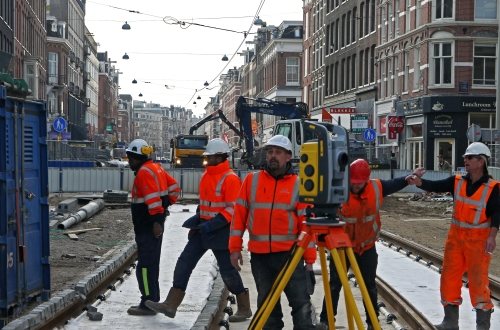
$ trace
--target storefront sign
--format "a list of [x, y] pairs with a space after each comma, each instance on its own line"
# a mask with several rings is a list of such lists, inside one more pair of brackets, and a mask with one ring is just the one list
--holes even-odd
[[381, 135], [385, 135], [387, 132], [387, 117], [385, 116], [381, 116], [383, 117], [379, 117], [379, 128], [378, 130]]
[[344, 107], [340, 108], [330, 108], [330, 113], [337, 114], [352, 114], [356, 113], [356, 108], [352, 107]]
[[437, 137], [454, 137], [457, 132], [457, 126], [459, 125], [454, 125], [454, 120], [453, 116], [446, 114], [438, 114], [434, 116], [429, 116], [428, 123], [428, 132], [430, 136]]
[[388, 139], [396, 139], [398, 134], [402, 132], [404, 128], [404, 117], [400, 116], [388, 116], [388, 125], [387, 123], [388, 129]]

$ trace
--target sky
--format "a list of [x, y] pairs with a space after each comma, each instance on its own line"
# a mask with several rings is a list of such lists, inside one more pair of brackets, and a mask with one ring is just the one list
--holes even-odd
[[[163, 106], [179, 106], [191, 109], [198, 115], [204, 115], [204, 108], [211, 97], [215, 96], [219, 88], [219, 77], [230, 69], [241, 66], [244, 58], [236, 53], [248, 48], [252, 49], [254, 45], [245, 43], [252, 40], [258, 27], [252, 24], [254, 17], [258, 16], [269, 25], [277, 26], [284, 20], [302, 20], [302, 0], [183, 0], [179, 1], [149, 0], [134, 1], [130, 0], [86, 0], [86, 25], [99, 45], [98, 52], [108, 51], [108, 56], [120, 73], [120, 94], [131, 94], [134, 99], [161, 104]], [[121, 30], [125, 20], [131, 26], [131, 30]], [[221, 60], [224, 54], [230, 59], [227, 63]], [[128, 61], [121, 58], [126, 52], [129, 56]], [[243, 32], [250, 31], [246, 38]], [[204, 86], [205, 80], [209, 83], [208, 87]], [[137, 80], [137, 84], [132, 84], [133, 79]]]

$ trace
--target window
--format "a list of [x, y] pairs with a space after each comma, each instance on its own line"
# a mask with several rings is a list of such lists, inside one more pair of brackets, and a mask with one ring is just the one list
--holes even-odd
[[295, 57], [290, 57], [286, 59], [286, 85], [299, 86], [299, 58]]
[[416, 40], [417, 45], [415, 46], [414, 51], [414, 62], [413, 89], [415, 90], [419, 90], [420, 88], [420, 79], [421, 75], [420, 68], [420, 45], [418, 44], [419, 40]]
[[495, 114], [478, 113], [470, 112], [469, 115], [469, 125], [475, 124], [480, 126], [483, 129], [494, 129], [496, 117]]
[[25, 79], [28, 85], [32, 92], [32, 96], [36, 98], [38, 97], [38, 71], [37, 64], [34, 62], [26, 62], [25, 65], [25, 69], [24, 73]]
[[452, 52], [452, 43], [442, 42], [444, 43], [437, 43], [433, 44], [432, 51], [432, 60], [431, 64], [433, 65], [433, 84], [437, 85], [452, 84], [452, 77], [453, 73], [452, 68], [452, 59], [453, 61]]
[[497, 0], [475, 0], [475, 18], [478, 19], [496, 19], [497, 13]]
[[409, 65], [408, 52], [409, 51], [405, 50], [403, 52], [402, 62], [403, 60], [402, 67], [403, 75], [402, 88], [402, 92], [407, 92], [408, 90], [408, 83]]
[[438, 19], [453, 18], [453, 0], [436, 0], [435, 3], [435, 15], [435, 19]]
[[473, 84], [478, 85], [486, 85], [495, 86], [495, 75], [496, 69], [495, 65], [496, 57], [496, 45], [492, 44], [490, 45], [474, 45], [474, 51]]
[[50, 52], [48, 54], [48, 83], [51, 84], [57, 84], [58, 82], [58, 53]]

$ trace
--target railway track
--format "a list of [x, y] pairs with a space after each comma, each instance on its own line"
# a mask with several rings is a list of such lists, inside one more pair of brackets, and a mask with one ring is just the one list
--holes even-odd
[[[441, 272], [441, 269], [443, 261], [443, 254], [430, 249], [417, 243], [405, 239], [397, 235], [381, 230], [380, 241], [390, 247], [405, 254], [409, 257], [429, 267], [435, 268], [436, 271]], [[500, 301], [500, 278], [491, 274], [489, 275], [491, 294], [492, 298]], [[466, 275], [463, 279], [464, 285], [467, 285], [467, 278]]]

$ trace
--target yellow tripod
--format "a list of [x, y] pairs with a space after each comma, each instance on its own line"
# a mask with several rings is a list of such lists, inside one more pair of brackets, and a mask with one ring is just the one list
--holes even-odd
[[[359, 286], [372, 324], [375, 330], [380, 330], [381, 328], [358, 265], [356, 261], [350, 240], [342, 227], [346, 224], [339, 222], [323, 221], [315, 219], [313, 222], [306, 222], [306, 229], [299, 237], [298, 241], [292, 250], [291, 255], [287, 262], [278, 275], [271, 289], [266, 298], [255, 314], [249, 326], [249, 329], [262, 329], [297, 266], [310, 242], [314, 240], [319, 249], [323, 285], [324, 289], [329, 329], [335, 329], [335, 323], [333, 311], [333, 306], [330, 288], [326, 258], [325, 247], [330, 251], [332, 257], [344, 291], [349, 329], [354, 329], [353, 321], [353, 317], [358, 329], [365, 329], [348, 281], [344, 251], [346, 253], [352, 269]], [[341, 249], [340, 254], [338, 249]]]

